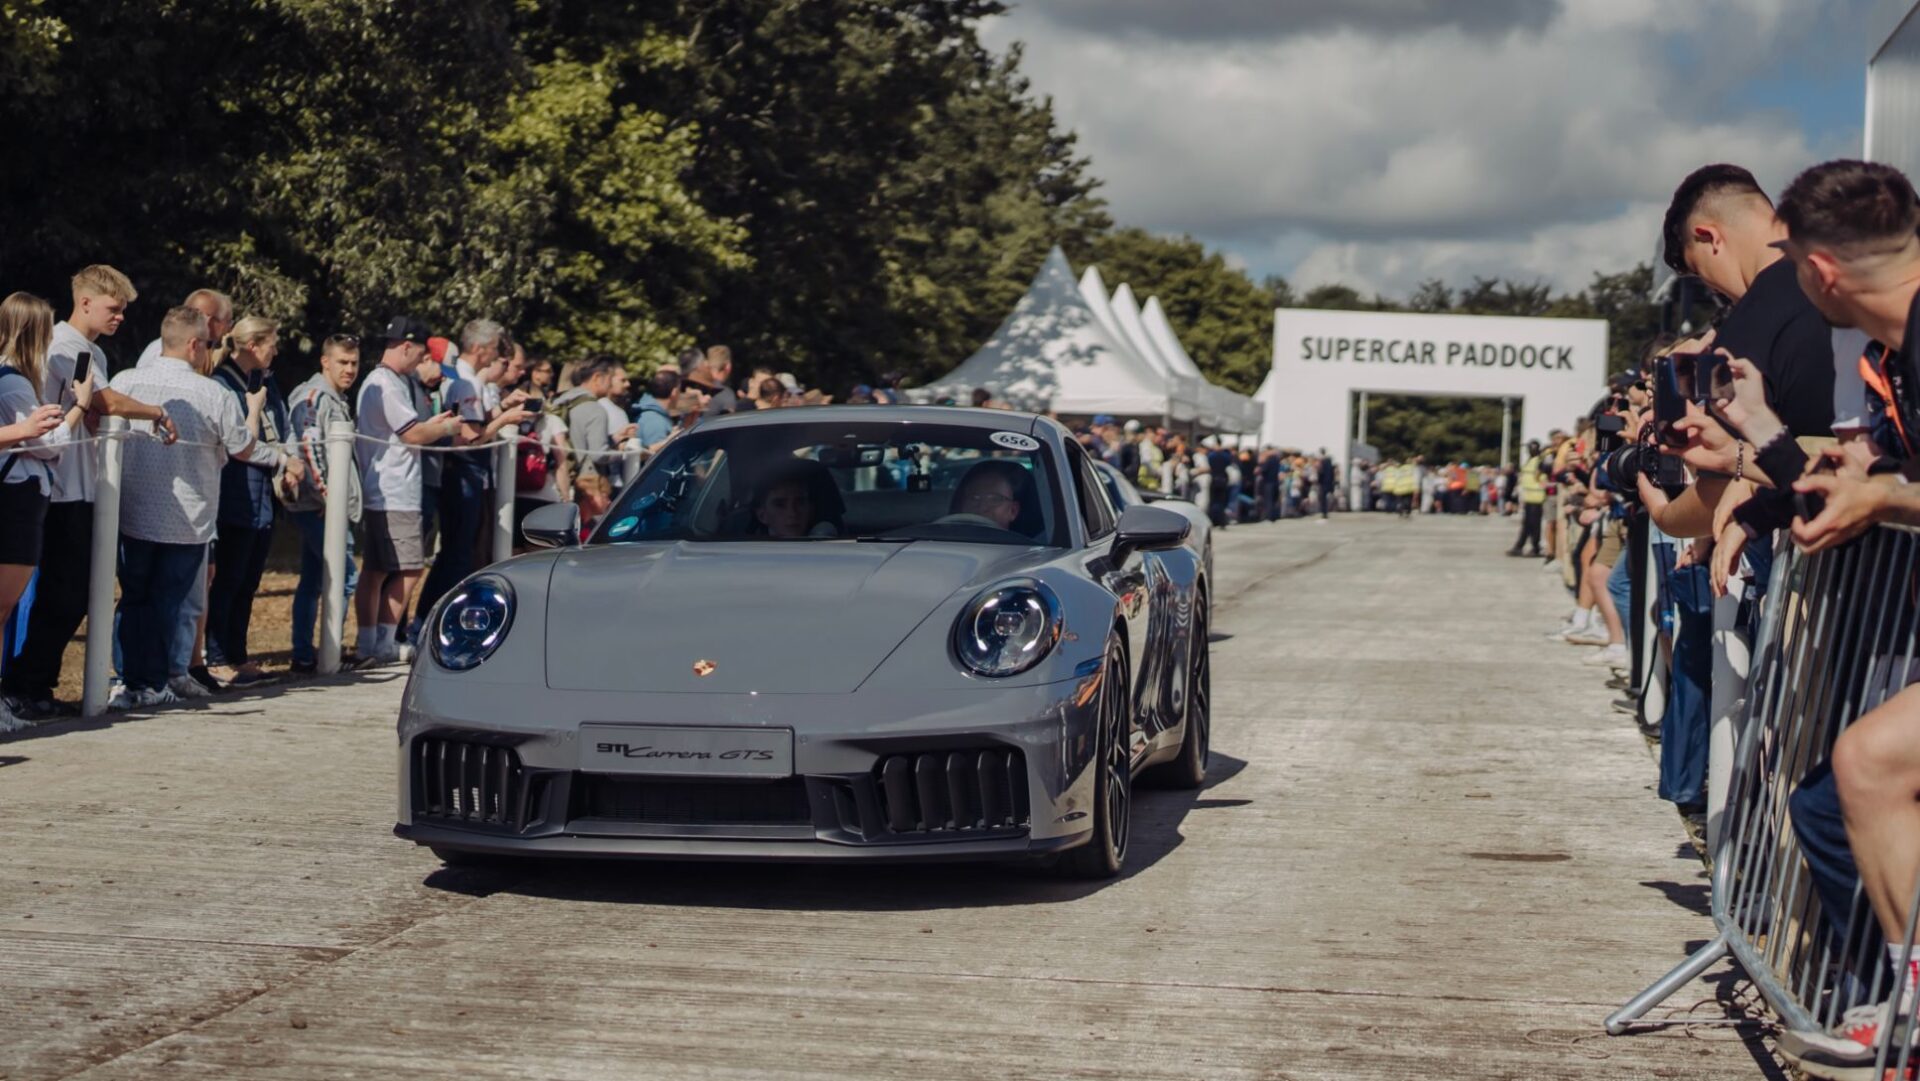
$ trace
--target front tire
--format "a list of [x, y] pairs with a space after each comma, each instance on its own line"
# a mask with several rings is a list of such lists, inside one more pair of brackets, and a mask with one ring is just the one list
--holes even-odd
[[1108, 641], [1100, 691], [1098, 751], [1093, 765], [1095, 797], [1093, 832], [1087, 843], [1063, 854], [1058, 869], [1068, 877], [1097, 880], [1118, 877], [1124, 866], [1130, 832], [1132, 796], [1131, 755], [1130, 681], [1125, 652], [1116, 640]]

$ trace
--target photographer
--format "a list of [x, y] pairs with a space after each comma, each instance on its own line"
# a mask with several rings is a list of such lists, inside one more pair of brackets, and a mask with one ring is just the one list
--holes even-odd
[[[1794, 436], [1823, 437], [1832, 433], [1833, 355], [1829, 327], [1796, 282], [1795, 269], [1776, 245], [1787, 237], [1787, 227], [1749, 171], [1736, 166], [1716, 163], [1694, 171], [1677, 188], [1663, 224], [1665, 260], [1677, 273], [1692, 274], [1733, 303], [1714, 331], [1696, 345], [1748, 360], [1762, 378], [1768, 407]], [[1685, 491], [1669, 500], [1653, 496], [1646, 501], [1661, 529], [1675, 537], [1724, 537], [1731, 508], [1746, 499], [1754, 489], [1744, 474], [1745, 462], [1717, 449], [1734, 449], [1730, 434], [1712, 417], [1693, 409], [1677, 429], [1693, 454], [1682, 456], [1701, 474]]]

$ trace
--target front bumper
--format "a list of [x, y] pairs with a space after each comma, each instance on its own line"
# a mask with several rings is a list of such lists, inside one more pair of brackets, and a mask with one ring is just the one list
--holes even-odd
[[[1085, 842], [1090, 835], [1095, 717], [1087, 678], [1039, 687], [861, 695], [632, 695], [504, 689], [499, 684], [469, 685], [438, 675], [410, 684], [399, 723], [399, 835], [422, 845], [501, 855], [798, 861], [930, 861], [1001, 859], [1050, 854]], [[793, 730], [793, 776], [773, 779], [687, 779], [581, 770], [581, 725], [605, 723], [762, 726]]]

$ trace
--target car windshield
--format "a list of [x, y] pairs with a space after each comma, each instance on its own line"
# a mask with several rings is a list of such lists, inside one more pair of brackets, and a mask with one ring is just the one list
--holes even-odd
[[1062, 547], [1066, 533], [1054, 468], [1040, 441], [1024, 433], [958, 425], [840, 421], [728, 427], [695, 431], [671, 442], [619, 497], [589, 541], [593, 544], [675, 541], [893, 541], [932, 540]]

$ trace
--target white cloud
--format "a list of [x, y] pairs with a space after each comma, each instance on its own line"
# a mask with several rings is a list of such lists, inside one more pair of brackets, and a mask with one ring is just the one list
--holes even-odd
[[[1779, 0], [1711, 0], [1679, 5], [1648, 0], [1570, 0], [1542, 19], [1537, 5], [1482, 5], [1480, 10], [1516, 12], [1504, 28], [1485, 17], [1413, 20], [1423, 31], [1383, 30], [1376, 20], [1290, 22], [1280, 4], [1266, 33], [1237, 5], [1218, 34], [1168, 32], [1163, 11], [1207, 9], [1119, 4], [1109, 25], [1090, 18], [1087, 0], [1050, 0], [989, 23], [988, 43], [1027, 42], [1027, 71], [1079, 136], [1119, 220], [1152, 228], [1226, 239], [1260, 272], [1367, 276], [1370, 286], [1395, 295], [1450, 265], [1500, 276], [1537, 276], [1576, 288], [1596, 269], [1619, 270], [1651, 255], [1659, 210], [1682, 175], [1708, 160], [1740, 161], [1775, 188], [1816, 157], [1790, 114], [1741, 108], [1739, 90], [1768, 59], [1811, 32], [1814, 6]], [[1321, 241], [1297, 265], [1261, 261], [1257, 252], [1299, 251], [1302, 235]], [[1375, 14], [1409, 6], [1400, 0], [1379, 0], [1365, 8]]]

